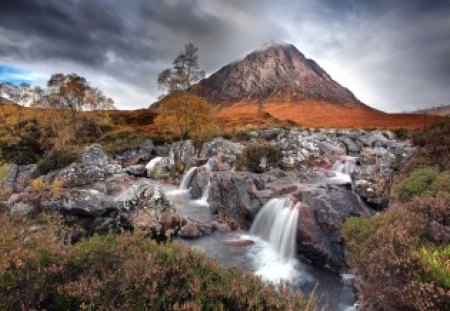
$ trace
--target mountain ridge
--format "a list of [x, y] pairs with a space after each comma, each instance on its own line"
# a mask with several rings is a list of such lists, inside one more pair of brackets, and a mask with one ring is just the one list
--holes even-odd
[[416, 110], [411, 112], [411, 113], [418, 114], [423, 114], [439, 116], [445, 116], [449, 117], [450, 115], [450, 105], [442, 105], [444, 106], [439, 106], [423, 109]]

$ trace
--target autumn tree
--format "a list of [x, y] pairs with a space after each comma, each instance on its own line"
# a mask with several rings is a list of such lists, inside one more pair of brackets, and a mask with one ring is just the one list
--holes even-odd
[[184, 47], [184, 51], [177, 56], [173, 63], [173, 67], [163, 70], [158, 76], [157, 82], [159, 89], [163, 91], [163, 96], [174, 91], [186, 90], [204, 77], [205, 73], [204, 71], [200, 69], [198, 62], [198, 48], [190, 42]]
[[80, 132], [87, 126], [93, 126], [99, 136], [101, 133], [101, 126], [106, 122], [105, 115], [101, 110], [114, 109], [114, 104], [112, 99], [104, 95], [102, 91], [90, 85], [85, 78], [74, 74], [65, 75], [63, 74], [53, 74], [47, 84], [47, 92], [40, 100], [35, 102], [34, 106], [45, 108], [49, 108], [54, 112], [49, 114], [53, 116], [48, 120], [54, 129], [54, 133], [60, 136], [60, 144], [65, 145], [70, 139], [77, 140], [82, 133]]
[[86, 79], [75, 74], [66, 75], [60, 74], [53, 74], [47, 84], [47, 89], [42, 89], [25, 85], [18, 85], [4, 84], [0, 85], [0, 96], [5, 97], [10, 103], [0, 105], [0, 160], [21, 163], [34, 163], [43, 156], [52, 155], [54, 163], [61, 163], [60, 159], [66, 159], [68, 154], [75, 152], [79, 143], [88, 143], [102, 134], [102, 128], [109, 123], [109, 115], [102, 110], [114, 108], [113, 101], [96, 88], [91, 86]]
[[159, 114], [155, 120], [155, 124], [164, 131], [171, 133], [178, 136], [182, 139], [185, 139], [189, 137], [204, 137], [209, 131], [213, 129], [213, 107], [202, 98], [182, 91], [176, 91], [171, 94], [162, 100], [159, 109]]

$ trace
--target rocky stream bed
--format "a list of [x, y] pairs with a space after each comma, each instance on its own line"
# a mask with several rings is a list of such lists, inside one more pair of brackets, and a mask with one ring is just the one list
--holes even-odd
[[[151, 140], [144, 141], [139, 148], [110, 156], [97, 143], [85, 148], [80, 160], [63, 169], [41, 177], [46, 186], [58, 181], [63, 186], [57, 197], [49, 186], [38, 193], [29, 183], [37, 166], [13, 166], [2, 187], [9, 193], [7, 204], [11, 212], [25, 215], [44, 211], [61, 214], [83, 230], [81, 234], [143, 230], [151, 237], [159, 240], [180, 239], [190, 245], [201, 249], [209, 256], [216, 256], [223, 264], [235, 264], [249, 269], [271, 282], [287, 281], [294, 287], [309, 292], [319, 283], [316, 293], [333, 310], [351, 310], [355, 301], [351, 287], [351, 278], [347, 273], [344, 243], [341, 232], [344, 221], [351, 216], [369, 216], [384, 206], [388, 197], [389, 182], [396, 165], [410, 157], [414, 149], [410, 142], [397, 140], [390, 131], [313, 130], [303, 129], [286, 130], [277, 128], [249, 132], [239, 143], [219, 137], [196, 148], [190, 140], [155, 146]], [[272, 169], [261, 162], [263, 173], [236, 170], [236, 159], [248, 144], [262, 142], [271, 145], [282, 152], [283, 169]], [[182, 179], [170, 177], [173, 167], [181, 163], [187, 168]], [[82, 236], [72, 236], [73, 241]]]

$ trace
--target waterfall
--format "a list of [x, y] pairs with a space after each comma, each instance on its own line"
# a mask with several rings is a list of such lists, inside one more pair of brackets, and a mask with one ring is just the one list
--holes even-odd
[[156, 166], [162, 161], [162, 157], [156, 157], [152, 159], [151, 159], [146, 166], [147, 174], [147, 176], [151, 176]]
[[260, 237], [270, 243], [270, 244], [285, 261], [295, 257], [296, 251], [296, 237], [298, 214], [299, 214], [298, 205], [293, 202], [288, 198], [273, 198], [265, 204], [261, 210], [257, 215], [251, 227], [250, 232], [252, 234]]
[[208, 201], [209, 192], [210, 188], [210, 181], [208, 181], [208, 183], [204, 189], [203, 190], [202, 197], [200, 199], [196, 200], [196, 203], [200, 205], [209, 206]]
[[351, 177], [351, 173], [359, 171], [359, 167], [357, 163], [356, 164], [357, 157], [356, 157], [344, 156], [346, 157], [341, 157], [336, 160], [331, 169], [335, 174], [337, 176], [333, 179], [339, 183], [350, 183], [352, 182]]
[[352, 157], [348, 156], [346, 157], [341, 157], [338, 159], [336, 161], [333, 165], [331, 169], [332, 171], [348, 175], [359, 170], [359, 166], [356, 163], [357, 157]]
[[192, 167], [186, 172], [182, 178], [179, 188], [181, 189], [179, 190], [188, 190], [190, 187], [191, 182], [194, 175], [197, 169], [197, 167], [193, 166], [195, 167]]

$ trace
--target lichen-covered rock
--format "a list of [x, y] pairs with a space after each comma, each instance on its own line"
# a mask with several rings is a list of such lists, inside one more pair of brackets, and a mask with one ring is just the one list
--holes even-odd
[[149, 161], [145, 167], [146, 169], [147, 177], [153, 177], [153, 178], [169, 174], [170, 170], [170, 161], [168, 157], [155, 157]]
[[130, 166], [124, 169], [120, 165], [105, 154], [99, 145], [94, 144], [86, 148], [82, 154], [81, 161], [59, 171], [52, 172], [43, 177], [44, 185], [48, 185], [57, 180], [62, 182], [62, 195], [55, 197], [49, 189], [45, 188], [42, 193], [34, 193], [30, 186], [19, 193], [12, 194], [7, 202], [11, 211], [16, 213], [27, 214], [38, 211], [53, 212], [59, 212], [74, 223], [82, 227], [88, 232], [120, 232], [138, 227], [147, 230], [149, 235], [161, 238], [175, 234], [179, 229], [180, 218], [176, 216], [174, 208], [166, 197], [162, 189], [151, 179], [135, 177], [146, 173], [145, 166]]
[[191, 140], [184, 140], [186, 141], [181, 141], [173, 143], [170, 147], [169, 156], [169, 162], [171, 166], [175, 165], [177, 163], [182, 163], [188, 166], [193, 165], [196, 161], [196, 150]]
[[33, 176], [36, 171], [37, 166], [35, 164], [23, 165], [19, 165], [13, 164], [10, 169], [7, 175], [3, 181], [3, 187], [2, 192], [11, 194], [11, 193], [23, 191], [28, 185]]
[[133, 150], [127, 150], [116, 155], [115, 157], [124, 167], [128, 166], [138, 164], [142, 162], [146, 162], [152, 158], [157, 152], [157, 148], [154, 145], [152, 139], [146, 139], [140, 143], [138, 148]]
[[145, 165], [141, 164], [135, 164], [137, 165], [132, 165], [125, 168], [124, 171], [128, 174], [137, 177], [143, 177], [147, 176], [147, 170]]
[[209, 158], [213, 156], [222, 155], [236, 155], [241, 153], [244, 149], [244, 145], [240, 143], [233, 142], [225, 139], [221, 137], [218, 137], [211, 141], [203, 144], [200, 156]]

